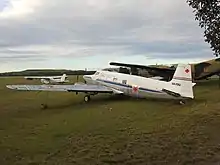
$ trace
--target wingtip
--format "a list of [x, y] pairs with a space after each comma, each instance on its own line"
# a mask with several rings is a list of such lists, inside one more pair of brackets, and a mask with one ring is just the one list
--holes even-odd
[[7, 88], [10, 89], [14, 90], [17, 89], [16, 85], [6, 85]]
[[9, 89], [13, 89], [13, 85], [7, 85], [5, 86]]

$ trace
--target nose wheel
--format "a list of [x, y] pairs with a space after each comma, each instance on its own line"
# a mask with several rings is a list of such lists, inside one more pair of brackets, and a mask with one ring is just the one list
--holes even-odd
[[85, 102], [89, 102], [91, 98], [90, 99], [90, 95], [86, 95], [85, 97], [84, 95], [84, 100]]

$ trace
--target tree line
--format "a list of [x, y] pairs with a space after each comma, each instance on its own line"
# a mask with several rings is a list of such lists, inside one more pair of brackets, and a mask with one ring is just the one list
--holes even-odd
[[63, 74], [72, 75], [88, 75], [93, 74], [96, 72], [94, 71], [77, 70], [56, 70], [50, 69], [52, 70], [28, 70], [16, 72], [10, 72], [0, 73], [0, 76], [59, 76]]

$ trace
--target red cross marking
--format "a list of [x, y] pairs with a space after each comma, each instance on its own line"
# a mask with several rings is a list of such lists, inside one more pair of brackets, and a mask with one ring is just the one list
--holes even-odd
[[188, 73], [189, 73], [189, 69], [186, 69], [185, 72]]
[[138, 91], [138, 87], [137, 86], [133, 86], [133, 91], [136, 92]]

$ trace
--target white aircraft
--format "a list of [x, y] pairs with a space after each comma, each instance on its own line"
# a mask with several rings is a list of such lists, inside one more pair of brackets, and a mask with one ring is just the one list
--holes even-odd
[[69, 82], [70, 81], [66, 79], [68, 78], [66, 74], [61, 75], [63, 76], [42, 76], [44, 77], [39, 76], [35, 76], [23, 77], [28, 80], [40, 79], [43, 84], [55, 84], [60, 83], [58, 84], [63, 83]]
[[193, 89], [194, 83], [192, 82], [192, 78], [191, 65], [187, 64], [179, 64], [177, 68], [171, 81], [167, 82], [139, 76], [120, 73], [101, 70], [92, 75], [84, 75], [83, 77], [87, 84], [78, 84], [78, 83], [71, 85], [7, 85], [7, 88], [16, 90], [31, 91], [45, 91], [76, 92], [76, 93], [80, 92], [85, 93], [84, 101], [86, 102], [90, 101], [90, 96], [95, 95], [99, 93], [106, 93], [124, 95], [141, 98], [151, 97], [156, 98], [162, 98], [179, 100], [181, 104], [184, 104], [185, 100], [194, 98]]

